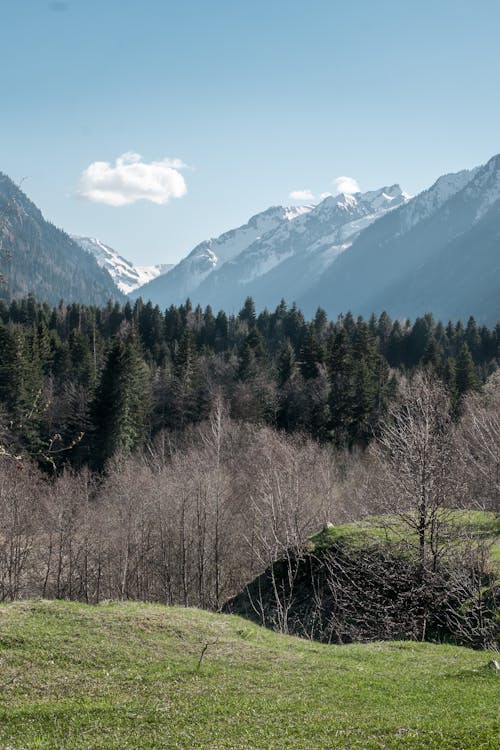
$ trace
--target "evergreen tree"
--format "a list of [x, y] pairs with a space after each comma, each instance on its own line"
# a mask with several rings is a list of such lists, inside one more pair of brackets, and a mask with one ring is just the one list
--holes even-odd
[[422, 365], [435, 373], [439, 373], [441, 370], [441, 364], [442, 356], [437, 342], [435, 336], [431, 333], [428, 337], [422, 359]]
[[243, 307], [240, 311], [237, 318], [241, 321], [246, 321], [250, 329], [255, 325], [256, 321], [256, 316], [255, 305], [252, 297], [247, 297], [244, 303]]
[[295, 364], [295, 355], [292, 347], [289, 342], [282, 351], [278, 363], [277, 372], [278, 370], [278, 384], [281, 389], [292, 377], [296, 369]]
[[478, 390], [479, 386], [479, 381], [472, 357], [471, 353], [466, 343], [463, 343], [460, 349], [456, 364], [456, 383], [458, 396], [461, 398], [468, 392], [472, 390]]
[[318, 366], [324, 359], [324, 354], [322, 349], [319, 344], [316, 336], [314, 324], [308, 326], [306, 335], [299, 354], [301, 375], [306, 379], [315, 378], [319, 373]]
[[141, 357], [137, 342], [132, 335], [125, 341], [115, 338], [110, 350], [93, 406], [93, 420], [95, 427], [93, 446], [94, 450], [93, 461], [95, 468], [102, 469], [107, 461], [117, 452], [128, 452], [143, 444], [147, 435], [148, 422], [151, 410], [149, 372]]
[[339, 447], [349, 443], [354, 421], [354, 413], [356, 402], [356, 373], [352, 349], [346, 329], [342, 326], [337, 333], [332, 343], [328, 354], [327, 363], [330, 381], [329, 405], [330, 425], [330, 431], [333, 440]]
[[457, 384], [457, 380], [456, 363], [454, 357], [448, 357], [445, 364], [443, 372], [443, 379], [446, 385], [450, 397], [450, 401], [454, 418], [458, 418], [459, 412], [459, 396]]

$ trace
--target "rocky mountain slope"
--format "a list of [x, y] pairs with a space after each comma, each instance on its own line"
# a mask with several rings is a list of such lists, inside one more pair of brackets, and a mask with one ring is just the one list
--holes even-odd
[[368, 315], [386, 310], [394, 317], [413, 317], [431, 310], [439, 319], [462, 318], [474, 315], [479, 322], [492, 325], [500, 318], [500, 156], [496, 156], [482, 167], [441, 178], [429, 189], [361, 233], [349, 250], [297, 301], [309, 314], [321, 304], [331, 315], [351, 308], [356, 314]]
[[[254, 242], [279, 226], [294, 222], [308, 213], [312, 207], [306, 206], [291, 208], [276, 206], [252, 217], [245, 225], [224, 233], [217, 238], [204, 241], [198, 245], [165, 276], [154, 280], [134, 292], [132, 298], [139, 296], [163, 307], [184, 302], [189, 295], [198, 301], [198, 289], [205, 279], [241, 253]], [[216, 306], [221, 306], [215, 301]]]
[[5, 175], [0, 172], [0, 271], [3, 280], [0, 286], [0, 298], [7, 300], [21, 297], [31, 292], [40, 300], [56, 305], [61, 300], [104, 305], [109, 299], [124, 300], [123, 296], [106, 270], [100, 268], [93, 256], [86, 252], [64, 232], [45, 220], [40, 211], [16, 185]]
[[82, 248], [93, 255], [100, 267], [106, 269], [121, 292], [127, 294], [144, 285], [155, 278], [170, 271], [175, 264], [164, 264], [149, 266], [138, 266], [123, 257], [115, 250], [98, 239], [94, 238], [71, 235], [72, 239]]
[[133, 293], [165, 307], [191, 297], [192, 302], [232, 311], [240, 309], [247, 296], [252, 296], [258, 309], [276, 306], [283, 297], [289, 304], [294, 301], [310, 317], [320, 305], [332, 316], [348, 310], [365, 316], [385, 310], [394, 317], [415, 317], [429, 311], [439, 318], [467, 318], [473, 314], [480, 323], [494, 325], [500, 318], [500, 154], [481, 167], [442, 176], [428, 189], [411, 199], [397, 184], [366, 193], [330, 196], [317, 205], [293, 210], [273, 208], [256, 216], [245, 226], [199, 245], [163, 279], [157, 279]]
[[246, 296], [252, 296], [259, 308], [276, 305], [283, 296], [289, 302], [298, 298], [318, 281], [339, 256], [349, 248], [359, 234], [383, 215], [408, 201], [409, 197], [397, 184], [374, 191], [351, 195], [343, 194], [327, 197], [310, 211], [299, 216], [293, 221], [285, 222], [255, 241], [237, 256], [209, 275], [197, 288], [193, 298], [203, 304], [213, 304], [215, 300], [222, 302], [226, 309], [238, 308]]

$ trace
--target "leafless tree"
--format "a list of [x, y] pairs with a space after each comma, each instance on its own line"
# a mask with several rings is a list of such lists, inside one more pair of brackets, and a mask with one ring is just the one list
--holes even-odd
[[500, 513], [500, 374], [498, 370], [489, 379], [482, 393], [471, 393], [463, 400], [463, 414], [459, 429], [459, 434], [464, 463], [466, 464], [469, 477], [469, 494], [484, 508]]
[[454, 428], [451, 416], [449, 399], [444, 388], [427, 374], [419, 373], [403, 386], [401, 402], [391, 408], [379, 438], [372, 444], [371, 453], [375, 463], [374, 487], [380, 509], [384, 512], [387, 522], [393, 521], [393, 532], [411, 540], [416, 538], [422, 576], [429, 567], [435, 569], [439, 560], [443, 527], [449, 522], [458, 491], [455, 458]]

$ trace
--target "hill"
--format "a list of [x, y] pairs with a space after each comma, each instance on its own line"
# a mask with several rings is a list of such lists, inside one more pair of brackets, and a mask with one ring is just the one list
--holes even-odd
[[[14, 750], [98, 750], [158, 750], [180, 748], [192, 750], [283, 750], [336, 749], [363, 750], [428, 749], [497, 750], [500, 725], [498, 714], [498, 677], [487, 665], [493, 655], [450, 646], [412, 643], [330, 646], [275, 634], [241, 619], [194, 610], [151, 605], [114, 603], [95, 607], [64, 602], [28, 601], [0, 606], [2, 672], [0, 706], [0, 746]], [[200, 657], [207, 644], [200, 667]]]
[[3, 283], [0, 287], [0, 298], [6, 300], [18, 299], [32, 292], [38, 300], [55, 305], [62, 299], [69, 302], [103, 305], [110, 299], [121, 301], [125, 299], [106, 270], [100, 268], [94, 257], [83, 249], [63, 231], [44, 219], [39, 209], [7, 176], [0, 173], [0, 274], [3, 278]]
[[[455, 511], [442, 508], [432, 516], [432, 522], [439, 531], [435, 534], [436, 556], [422, 559], [415, 525], [406, 526], [401, 516], [382, 516], [336, 527], [329, 524], [320, 532], [309, 539], [305, 549], [291, 549], [225, 604], [224, 611], [244, 616], [278, 631], [293, 633], [330, 643], [347, 643], [361, 641], [409, 639], [439, 642], [445, 641], [479, 647], [499, 645], [500, 585], [500, 521], [494, 514], [476, 511]], [[405, 519], [412, 515], [408, 510]]]

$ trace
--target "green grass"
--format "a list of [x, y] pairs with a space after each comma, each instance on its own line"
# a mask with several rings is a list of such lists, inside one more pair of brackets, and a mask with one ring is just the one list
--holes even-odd
[[[381, 749], [498, 750], [500, 733], [500, 677], [487, 667], [492, 654], [444, 645], [408, 643], [383, 643], [330, 646], [279, 635], [233, 616], [224, 616], [193, 610], [132, 603], [92, 607], [75, 603], [36, 601], [0, 606], [0, 749], [8, 750], [50, 749], [156, 750], [182, 747], [190, 750], [239, 749], [370, 750]], [[209, 643], [200, 670], [196, 667], [204, 644]]]
[[[314, 551], [324, 549], [341, 540], [357, 545], [365, 544], [367, 540], [380, 541], [387, 537], [392, 540], [398, 540], [398, 531], [399, 519], [395, 518], [389, 523], [379, 517], [368, 517], [360, 521], [326, 528], [310, 538], [309, 550]], [[491, 512], [477, 511], [465, 511], [457, 510], [452, 512], [445, 510], [447, 523], [455, 527], [458, 532], [468, 529], [491, 545], [491, 556], [493, 561], [500, 564], [500, 517]], [[403, 529], [404, 533], [408, 538], [407, 530]]]

